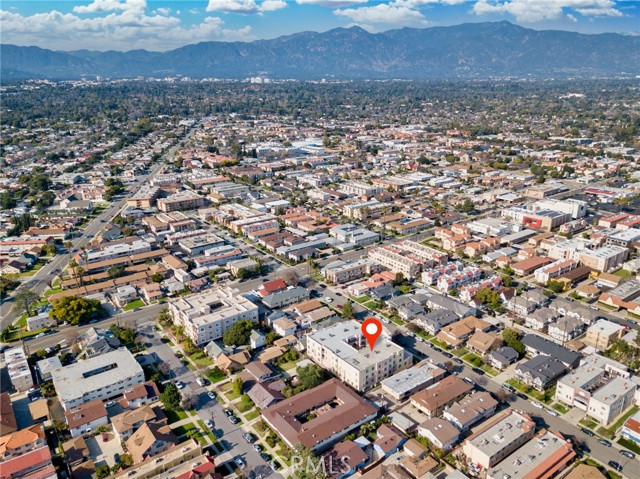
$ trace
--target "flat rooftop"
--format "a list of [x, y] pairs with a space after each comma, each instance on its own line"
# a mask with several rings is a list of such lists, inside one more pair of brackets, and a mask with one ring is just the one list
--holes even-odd
[[394, 375], [382, 381], [381, 384], [399, 395], [405, 394], [425, 383], [429, 382], [434, 378], [444, 374], [444, 370], [429, 362], [425, 362], [412, 368], [401, 371]]
[[533, 431], [535, 427], [535, 424], [528, 415], [511, 410], [507, 410], [486, 427], [474, 435], [467, 439], [472, 445], [489, 456], [493, 456], [506, 446], [512, 443], [523, 435]]

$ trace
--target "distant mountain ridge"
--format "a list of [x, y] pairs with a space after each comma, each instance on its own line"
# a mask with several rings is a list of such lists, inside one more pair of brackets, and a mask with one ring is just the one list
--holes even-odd
[[505, 21], [494, 23], [476, 23], [420, 29], [406, 28], [373, 34], [358, 27], [340, 28], [321, 33], [305, 32], [273, 39], [248, 42], [201, 42], [165, 52], [150, 52], [145, 50], [99, 52], [83, 50], [71, 52], [60, 52], [34, 47], [2, 45], [0, 52], [0, 72], [4, 80], [27, 78], [71, 79], [100, 76], [115, 78], [176, 76], [234, 78], [263, 75], [273, 78], [318, 79], [384, 79], [530, 77], [596, 77], [640, 74], [640, 37], [611, 33], [588, 35], [564, 31], [540, 31], [524, 28]]

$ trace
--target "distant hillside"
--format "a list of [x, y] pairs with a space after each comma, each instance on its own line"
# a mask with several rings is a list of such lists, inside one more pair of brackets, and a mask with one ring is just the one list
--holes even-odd
[[406, 28], [373, 34], [358, 27], [334, 29], [324, 33], [304, 32], [271, 40], [261, 40], [248, 43], [236, 42], [203, 42], [160, 53], [141, 50], [125, 52], [95, 52], [91, 51], [59, 52], [33, 47], [2, 45], [0, 54], [1, 72], [4, 79], [25, 78], [69, 79], [99, 75], [112, 78], [176, 76], [238, 78], [261, 75], [278, 78], [317, 79], [322, 78], [353, 79], [376, 78], [467, 78], [512, 77], [596, 77], [626, 74], [640, 74], [640, 37], [615, 34], [587, 35], [562, 31], [538, 31], [503, 22], [493, 23], [477, 23], [421, 29]]

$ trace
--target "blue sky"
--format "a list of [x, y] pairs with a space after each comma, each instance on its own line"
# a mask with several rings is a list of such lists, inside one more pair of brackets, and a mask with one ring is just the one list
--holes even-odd
[[637, 34], [640, 27], [640, 1], [618, 0], [334, 0], [97, 0], [79, 1], [3, 0], [0, 9], [0, 39], [2, 43], [37, 46], [58, 50], [129, 50], [142, 48], [161, 51], [203, 41], [247, 41], [270, 38], [302, 31], [324, 31], [334, 28], [358, 25], [372, 32], [386, 31], [392, 28], [442, 26], [471, 22], [508, 20], [529, 28], [570, 30], [585, 33], [620, 32]]

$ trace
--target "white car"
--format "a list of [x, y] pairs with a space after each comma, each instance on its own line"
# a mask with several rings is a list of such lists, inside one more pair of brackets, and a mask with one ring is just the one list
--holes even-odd
[[535, 407], [541, 409], [543, 409], [544, 408], [543, 404], [537, 401], [531, 401], [531, 404]]
[[243, 460], [239, 457], [237, 457], [236, 459], [235, 457], [235, 462], [238, 467], [242, 469], [243, 469], [247, 466], [246, 465]]
[[116, 405], [116, 402], [114, 401], [108, 401], [105, 405], [106, 408], [108, 408], [112, 407]]
[[207, 420], [204, 421], [206, 426], [210, 429], [213, 429], [214, 427], [214, 425], [212, 421], [207, 419]]
[[324, 301], [328, 303], [332, 303], [333, 301], [333, 299], [332, 298], [327, 296], [328, 297], [324, 297]]
[[177, 381], [175, 384], [175, 386], [179, 389], [183, 389], [185, 386], [185, 384], [180, 381]]
[[550, 409], [546, 411], [549, 415], [556, 417], [559, 415], [557, 411], [553, 410]]
[[202, 387], [204, 387], [206, 384], [205, 380], [203, 378], [198, 377], [196, 380], [197, 384], [201, 386]]

